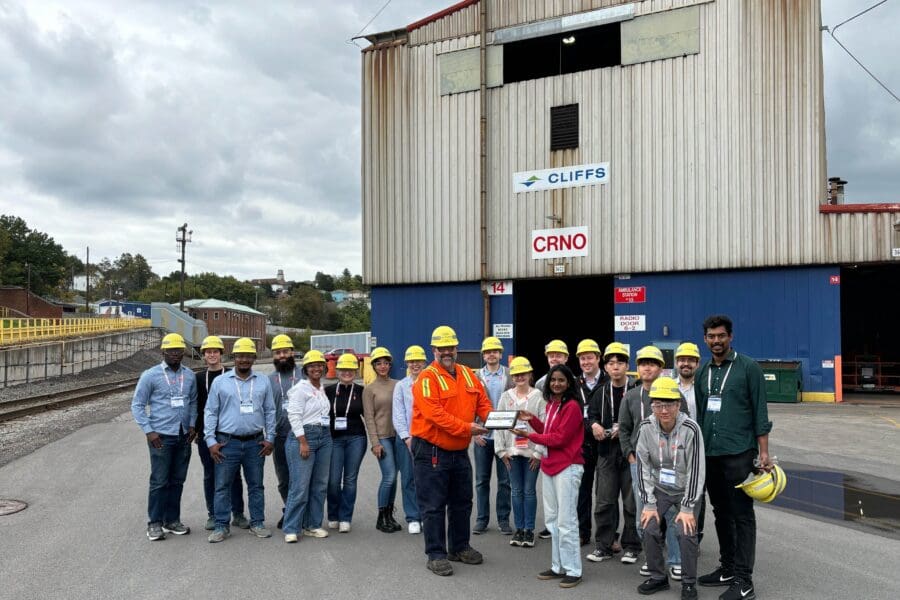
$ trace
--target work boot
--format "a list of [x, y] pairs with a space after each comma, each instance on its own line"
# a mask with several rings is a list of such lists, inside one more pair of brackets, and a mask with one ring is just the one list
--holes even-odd
[[483, 561], [483, 557], [481, 553], [469, 546], [459, 552], [450, 552], [447, 557], [449, 561], [457, 562], [461, 562], [465, 564], [474, 565], [481, 564]]
[[389, 530], [387, 531], [391, 533], [402, 530], [402, 526], [395, 520], [394, 515], [394, 508], [393, 503], [385, 507], [385, 514], [384, 518], [385, 522], [385, 527]]
[[378, 509], [378, 516], [376, 524], [376, 529], [383, 532], [388, 533], [393, 533], [394, 531], [388, 524], [386, 520], [386, 507], [382, 507]]

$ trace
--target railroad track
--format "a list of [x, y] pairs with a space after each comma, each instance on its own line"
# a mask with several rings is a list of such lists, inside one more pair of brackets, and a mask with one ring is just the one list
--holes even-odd
[[133, 390], [140, 376], [133, 376], [122, 380], [86, 386], [75, 390], [66, 390], [11, 400], [0, 403], [0, 423], [28, 415], [81, 403], [115, 392]]

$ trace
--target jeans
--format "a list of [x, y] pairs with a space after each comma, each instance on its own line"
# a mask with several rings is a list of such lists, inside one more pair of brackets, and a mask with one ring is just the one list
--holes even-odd
[[611, 553], [611, 547], [616, 538], [619, 516], [619, 496], [622, 500], [623, 526], [621, 540], [622, 547], [626, 551], [641, 552], [641, 543], [636, 529], [635, 506], [635, 497], [632, 484], [631, 470], [617, 443], [611, 447], [608, 454], [598, 456], [595, 483], [596, 498], [595, 515], [597, 530], [596, 542], [598, 549]]
[[501, 459], [494, 454], [494, 439], [485, 439], [485, 447], [474, 443], [476, 506], [477, 504], [476, 521], [477, 526], [486, 528], [490, 521], [490, 484], [493, 465], [496, 463], [497, 469], [497, 490], [495, 504], [498, 525], [508, 526], [511, 507], [509, 473]]
[[413, 458], [411, 450], [401, 438], [397, 435], [396, 440], [396, 445], [395, 460], [401, 475], [401, 487], [403, 508], [407, 524], [416, 521], [420, 521], [420, 517], [417, 499], [414, 472]]
[[377, 491], [377, 497], [378, 509], [393, 505], [396, 493], [398, 468], [395, 458], [395, 444], [396, 436], [392, 436], [394, 437], [378, 439], [383, 449], [382, 457], [378, 462], [381, 473], [381, 481]]
[[272, 453], [277, 481], [277, 488], [283, 504], [286, 503], [289, 485], [289, 472], [286, 457], [284, 450], [287, 437], [292, 436], [292, 432], [285, 435], [279, 433], [275, 436], [273, 455]]
[[[577, 507], [579, 526], [579, 535], [581, 539], [590, 540], [592, 531], [592, 505], [596, 467], [598, 458], [596, 450], [593, 446], [582, 445], [582, 456], [584, 460], [583, 475], [579, 488]], [[599, 524], [595, 536], [595, 541], [599, 540]]]
[[[665, 513], [665, 532], [667, 547], [667, 562], [669, 566], [681, 565], [681, 561], [679, 545], [675, 532], [676, 526], [674, 519], [677, 514], [675, 510], [670, 510]], [[643, 503], [641, 499], [639, 488], [641, 484], [637, 478], [636, 469], [636, 463], [631, 463], [630, 466], [631, 487], [635, 505], [635, 520], [637, 535], [640, 540], [644, 540], [644, 531], [640, 524], [640, 520], [643, 509]]]
[[328, 505], [327, 512], [329, 521], [351, 522], [357, 495], [357, 482], [359, 470], [367, 448], [367, 437], [363, 435], [343, 435], [334, 437], [332, 441], [332, 452], [330, 462], [330, 473], [327, 488], [327, 495]]
[[536, 486], [537, 479], [540, 472], [540, 468], [532, 470], [530, 466], [530, 458], [522, 456], [511, 456], [510, 461], [510, 468], [508, 472], [511, 490], [512, 511], [516, 530], [535, 530], [535, 518], [537, 505]]
[[216, 487], [214, 505], [216, 529], [227, 529], [232, 511], [232, 486], [238, 472], [242, 468], [248, 491], [248, 500], [251, 526], [262, 526], [264, 522], [264, 498], [263, 471], [265, 458], [259, 455], [263, 438], [262, 434], [253, 439], [242, 441], [222, 432], [216, 436], [216, 441], [222, 445], [220, 450], [225, 459], [215, 467], [215, 481]]
[[552, 560], [551, 567], [554, 572], [580, 578], [582, 574], [577, 506], [577, 501], [583, 469], [583, 465], [573, 464], [554, 476], [542, 472], [542, 491], [546, 526], [551, 534]]
[[423, 439], [413, 438], [412, 444], [418, 505], [421, 511], [426, 554], [430, 560], [446, 559], [449, 551], [456, 554], [469, 547], [470, 523], [472, 508], [472, 469], [467, 450], [449, 451], [440, 448]]
[[756, 525], [753, 499], [741, 490], [734, 487], [743, 481], [753, 469], [753, 460], [756, 456], [756, 449], [751, 449], [741, 454], [722, 456], [706, 456], [706, 484], [715, 519], [715, 526], [720, 546], [720, 562], [723, 569], [734, 571], [735, 577], [751, 583], [755, 557]]
[[290, 483], [287, 502], [285, 509], [283, 528], [284, 534], [297, 534], [302, 529], [313, 529], [321, 526], [331, 463], [332, 441], [329, 428], [315, 425], [304, 425], [305, 437], [310, 450], [309, 458], [303, 459], [300, 454], [300, 443], [293, 434], [286, 439], [285, 452], [290, 474]]
[[157, 449], [148, 443], [150, 458], [150, 471], [148, 501], [148, 524], [153, 523], [167, 524], [180, 522], [180, 505], [184, 482], [186, 478], [191, 452], [190, 444], [187, 440], [187, 435], [182, 433], [178, 435], [168, 435], [158, 434], [163, 446]]
[[[682, 556], [684, 560], [682, 568], [682, 584], [694, 584], [696, 580], [697, 566], [698, 537], [696, 529], [691, 535], [687, 535], [680, 523], [675, 523], [674, 518], [680, 510], [683, 495], [670, 495], [656, 489], [657, 511], [661, 514], [673, 514], [672, 521], [668, 524], [665, 536], [667, 546], [674, 545], [680, 548], [678, 564], [682, 564], [681, 560]], [[662, 551], [663, 534], [658, 520], [651, 518], [644, 533], [644, 543], [648, 567], [650, 571], [652, 579], [661, 580], [668, 578], [663, 562]], [[674, 543], [669, 540], [669, 533], [673, 533]], [[693, 512], [696, 518], [697, 509]], [[669, 562], [671, 566], [671, 551]]]
[[[209, 519], [214, 517], [215, 477], [215, 464], [212, 458], [208, 447], [202, 438], [198, 445], [198, 453], [203, 469], [203, 481], [205, 502]], [[244, 511], [243, 490], [243, 483], [239, 472], [236, 472], [231, 491], [232, 509], [233, 514], [238, 514], [243, 515]]]

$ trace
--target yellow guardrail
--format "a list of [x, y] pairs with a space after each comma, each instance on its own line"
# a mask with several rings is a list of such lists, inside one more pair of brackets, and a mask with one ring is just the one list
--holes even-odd
[[124, 330], [142, 329], [151, 327], [151, 319], [101, 318], [48, 319], [3, 318], [0, 321], [0, 345], [8, 344], [25, 343], [53, 338], [82, 336]]

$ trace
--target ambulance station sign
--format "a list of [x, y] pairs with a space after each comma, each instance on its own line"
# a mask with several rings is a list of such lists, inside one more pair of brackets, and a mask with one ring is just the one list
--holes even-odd
[[617, 315], [614, 317], [615, 321], [615, 331], [618, 332], [645, 331], [646, 327], [645, 315]]
[[587, 256], [589, 252], [589, 235], [587, 226], [572, 227], [538, 230], [532, 230], [531, 245], [531, 259], [544, 259]]
[[615, 304], [634, 303], [646, 303], [646, 286], [637, 286], [635, 287], [615, 287], [614, 300]]
[[513, 191], [517, 193], [597, 185], [609, 183], [609, 163], [592, 163], [594, 164], [575, 165], [549, 169], [518, 172], [513, 174]]

